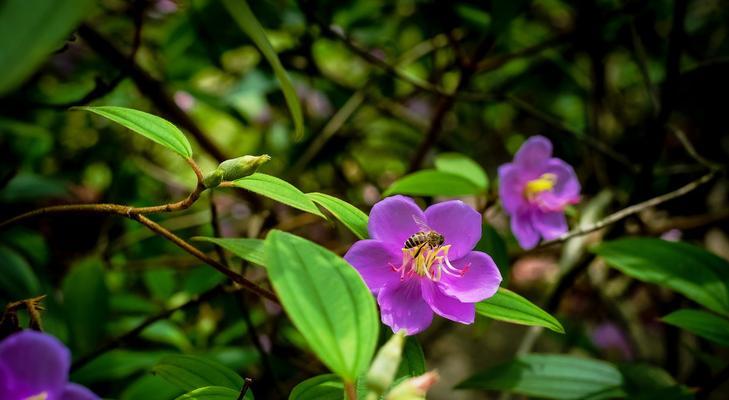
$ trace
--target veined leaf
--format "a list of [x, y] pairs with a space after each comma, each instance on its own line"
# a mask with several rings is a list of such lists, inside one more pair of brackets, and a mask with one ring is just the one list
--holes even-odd
[[4, 94], [21, 84], [56, 50], [61, 48], [71, 32], [84, 18], [94, 3], [92, 0], [74, 0], [58, 1], [36, 0], [5, 0], [0, 3], [0, 59], [0, 95]]
[[548, 313], [521, 296], [507, 289], [499, 288], [495, 295], [490, 298], [476, 304], [476, 311], [481, 315], [494, 319], [523, 325], [542, 326], [559, 333], [565, 333], [564, 329], [557, 319], [552, 316]]
[[326, 374], [310, 378], [301, 382], [294, 387], [289, 396], [288, 400], [342, 400], [344, 395], [344, 386], [341, 380], [334, 374]]
[[501, 391], [542, 398], [558, 399], [609, 398], [621, 397], [623, 380], [622, 376], [618, 369], [611, 364], [601, 361], [564, 355], [548, 354], [527, 354], [513, 360], [476, 374], [457, 386], [459, 388], [480, 389]]
[[285, 99], [293, 120], [295, 128], [295, 135], [298, 139], [303, 136], [304, 130], [303, 115], [299, 99], [287, 73], [283, 67], [278, 57], [267, 38], [264, 29], [258, 21], [245, 0], [223, 0], [223, 3], [239, 26], [250, 38], [258, 48], [271, 66], [281, 86]]
[[[207, 386], [191, 391], [176, 398], [175, 400], [237, 400], [240, 393], [240, 389], [236, 390], [227, 387], [215, 386]], [[245, 395], [244, 399], [253, 400], [254, 398], [250, 389]]]
[[264, 250], [264, 241], [260, 239], [240, 238], [224, 238], [202, 237], [194, 237], [193, 240], [210, 242], [220, 246], [237, 256], [247, 261], [263, 266], [265, 265]]
[[607, 264], [636, 279], [670, 288], [682, 294], [688, 298], [718, 313], [729, 315], [729, 262], [701, 248], [685, 243], [649, 238], [627, 238], [603, 243], [595, 247], [593, 251], [604, 258]]
[[190, 158], [192, 155], [191, 145], [183, 133], [174, 125], [168, 121], [160, 117], [141, 111], [122, 107], [112, 106], [99, 106], [95, 107], [85, 106], [83, 107], [74, 107], [76, 109], [88, 111], [95, 113], [113, 121], [157, 143], [162, 145], [186, 158]]
[[340, 199], [326, 194], [314, 192], [306, 194], [309, 198], [326, 209], [330, 212], [359, 238], [364, 239], [368, 238], [368, 216], [363, 212], [354, 206]]
[[379, 321], [373, 296], [355, 269], [340, 257], [328, 250], [310, 241], [282, 231], [272, 230], [266, 239], [265, 249], [267, 270], [272, 284], [285, 310], [299, 331], [322, 362], [346, 381], [352, 382], [369, 367], [377, 342]]
[[677, 326], [694, 334], [724, 346], [729, 346], [729, 320], [705, 311], [688, 309], [681, 309], [663, 317], [662, 321], [672, 325]]
[[184, 390], [188, 391], [209, 386], [220, 386], [238, 391], [243, 387], [244, 380], [236, 373], [220, 363], [196, 356], [188, 355], [170, 355], [163, 358], [156, 364], [152, 370], [153, 372], [174, 385]]
[[460, 175], [436, 170], [423, 170], [405, 176], [394, 182], [390, 186], [382, 195], [387, 196], [394, 194], [402, 194], [426, 196], [458, 196], [478, 194], [484, 191], [476, 185], [476, 184]]
[[486, 173], [480, 165], [473, 160], [459, 153], [444, 153], [437, 156], [435, 160], [435, 166], [436, 170], [462, 176], [473, 183], [478, 187], [484, 190], [488, 188], [489, 181]]
[[305, 194], [295, 187], [282, 179], [261, 173], [255, 173], [246, 177], [233, 181], [234, 186], [254, 192], [295, 208], [326, 218], [312, 201]]

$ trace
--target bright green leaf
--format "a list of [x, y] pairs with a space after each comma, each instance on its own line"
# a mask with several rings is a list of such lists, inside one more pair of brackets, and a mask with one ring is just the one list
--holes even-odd
[[494, 319], [518, 324], [545, 327], [553, 331], [560, 333], [564, 333], [564, 329], [557, 319], [552, 316], [548, 313], [521, 296], [507, 289], [499, 288], [496, 294], [490, 298], [476, 304], [476, 311], [481, 315]]
[[104, 279], [104, 269], [100, 259], [89, 258], [73, 266], [71, 270], [65, 278], [62, 285], [63, 293], [63, 305], [65, 317], [69, 330], [72, 348], [76, 353], [83, 354], [93, 350], [104, 336], [105, 323], [108, 317], [109, 303], [109, 294]]
[[489, 182], [487, 174], [480, 165], [473, 160], [459, 153], [444, 153], [437, 156], [435, 160], [435, 166], [436, 170], [461, 176], [472, 182], [478, 187], [484, 190], [487, 189]]
[[425, 356], [422, 348], [415, 335], [407, 337], [403, 348], [402, 357], [396, 376], [399, 378], [402, 377], [412, 377], [421, 375], [426, 372]]
[[245, 0], [224, 0], [223, 3], [240, 27], [250, 38], [256, 45], [271, 66], [280, 84], [295, 126], [295, 136], [299, 138], [303, 136], [304, 130], [303, 114], [298, 96], [293, 86], [287, 73], [283, 67], [278, 57], [267, 38], [264, 29], [258, 21]]
[[458, 388], [479, 389], [501, 391], [542, 398], [571, 400], [569, 399], [597, 398], [595, 397], [609, 398], [622, 397], [618, 394], [623, 383], [622, 376], [616, 367], [611, 364], [601, 361], [564, 355], [536, 354], [527, 354], [474, 375], [459, 385]]
[[290, 206], [325, 218], [317, 207], [305, 194], [295, 187], [282, 179], [261, 173], [255, 173], [249, 176], [233, 181], [235, 186], [248, 190]]
[[[218, 386], [207, 386], [191, 391], [176, 398], [175, 400], [237, 400], [240, 393], [240, 389], [234, 390], [230, 388]], [[253, 400], [252, 392], [249, 390], [243, 399]]]
[[84, 18], [94, 3], [92, 0], [74, 0], [58, 1], [36, 0], [5, 0], [0, 3], [0, 61], [0, 95], [4, 94], [21, 84], [56, 50], [62, 48], [65, 41], [73, 30]]
[[351, 382], [368, 368], [377, 344], [379, 321], [373, 296], [355, 269], [340, 257], [328, 250], [310, 241], [282, 231], [272, 230], [267, 237], [265, 246], [266, 264], [271, 282], [284, 308], [294, 324], [323, 363], [345, 380]]
[[182, 132], [174, 125], [168, 121], [160, 117], [141, 111], [122, 107], [112, 106], [99, 106], [95, 107], [86, 106], [82, 107], [76, 107], [75, 109], [90, 111], [113, 121], [157, 143], [162, 145], [186, 158], [192, 157], [192, 149], [190, 143]]
[[153, 368], [153, 372], [179, 388], [188, 391], [208, 386], [220, 386], [240, 391], [245, 381], [236, 373], [220, 363], [201, 357], [189, 355], [169, 355], [160, 360]]
[[636, 279], [670, 288], [682, 294], [688, 298], [716, 312], [729, 315], [729, 262], [701, 248], [681, 242], [672, 242], [650, 238], [627, 238], [603, 243], [595, 247], [593, 251], [604, 258], [607, 264]]
[[368, 238], [368, 216], [359, 209], [343, 200], [337, 198], [326, 194], [314, 192], [306, 194], [309, 198], [326, 209], [330, 212], [359, 238], [364, 239]]
[[717, 343], [723, 346], [729, 346], [729, 320], [708, 312], [700, 310], [682, 309], [665, 316], [661, 319], [666, 323], [677, 326], [694, 334]]
[[40, 284], [33, 270], [26, 260], [19, 254], [15, 251], [5, 246], [0, 246], [0, 297], [9, 301], [15, 301], [40, 295]]
[[307, 379], [297, 384], [291, 392], [288, 398], [290, 400], [342, 400], [344, 395], [344, 386], [341, 380], [335, 374], [326, 374]]
[[229, 251], [235, 255], [247, 261], [263, 266], [265, 262], [264, 255], [264, 241], [260, 239], [238, 238], [224, 238], [202, 237], [194, 237], [193, 240], [211, 242]]
[[384, 196], [388, 196], [394, 194], [401, 194], [427, 196], [458, 196], [478, 194], [484, 191], [471, 181], [461, 176], [447, 172], [432, 170], [422, 170], [403, 177], [391, 184], [389, 188], [384, 192]]

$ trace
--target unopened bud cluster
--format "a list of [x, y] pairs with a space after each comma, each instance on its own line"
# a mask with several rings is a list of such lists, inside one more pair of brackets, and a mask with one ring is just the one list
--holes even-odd
[[259, 156], [254, 156], [248, 155], [232, 159], [226, 160], [220, 163], [216, 169], [204, 176], [203, 182], [206, 188], [213, 188], [218, 186], [222, 181], [233, 181], [252, 174], [257, 170], [260, 165], [272, 159], [269, 155], [264, 154]]

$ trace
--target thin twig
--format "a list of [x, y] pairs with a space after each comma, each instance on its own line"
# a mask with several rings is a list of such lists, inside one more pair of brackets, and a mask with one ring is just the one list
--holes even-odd
[[707, 159], [698, 153], [695, 148], [686, 135], [681, 129], [674, 125], [670, 124], [669, 123], [668, 127], [671, 131], [679, 140], [687, 152], [691, 157], [702, 165], [712, 170], [719, 170], [724, 168], [723, 166]]
[[707, 174], [673, 191], [630, 206], [623, 209], [612, 214], [592, 225], [575, 229], [566, 233], [555, 239], [541, 243], [538, 248], [544, 247], [564, 242], [572, 238], [580, 236], [596, 231], [626, 218], [648, 208], [653, 207], [666, 202], [685, 195], [693, 191], [711, 180], [717, 175], [717, 171], [712, 171]]
[[108, 341], [104, 344], [91, 352], [80, 357], [73, 362], [71, 367], [71, 371], [75, 371], [103, 354], [120, 347], [131, 339], [136, 337], [143, 332], [146, 328], [159, 321], [167, 318], [176, 312], [183, 309], [194, 306], [211, 299], [223, 292], [224, 286], [220, 284], [184, 303], [176, 307], [171, 308], [146, 319], [134, 328], [119, 336]]
[[242, 400], [244, 399], [246, 394], [253, 382], [253, 379], [247, 377], [245, 378], [244, 379], [244, 384], [237, 399], [238, 400]]

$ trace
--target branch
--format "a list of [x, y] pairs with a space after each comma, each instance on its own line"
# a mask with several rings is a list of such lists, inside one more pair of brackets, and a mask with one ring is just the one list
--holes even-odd
[[645, 209], [650, 208], [685, 195], [693, 191], [711, 180], [717, 175], [717, 171], [712, 171], [707, 174], [673, 191], [630, 206], [614, 213], [592, 225], [585, 227], [575, 229], [562, 235], [556, 239], [543, 242], [537, 247], [540, 248], [563, 242], [575, 237], [581, 236], [596, 231], [614, 223], [620, 221]]

